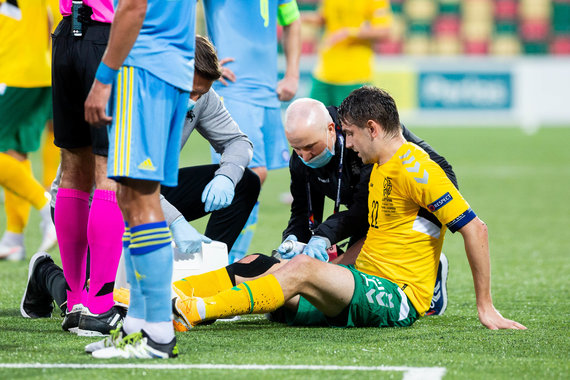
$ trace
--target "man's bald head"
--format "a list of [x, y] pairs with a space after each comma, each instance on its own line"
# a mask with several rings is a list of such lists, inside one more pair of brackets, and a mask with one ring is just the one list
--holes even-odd
[[285, 121], [285, 132], [294, 134], [298, 131], [308, 129], [318, 131], [324, 130], [328, 124], [334, 122], [324, 104], [316, 100], [308, 98], [300, 98], [291, 103], [286, 112]]
[[321, 152], [327, 147], [334, 152], [335, 133], [334, 122], [327, 109], [320, 101], [308, 98], [300, 98], [291, 103], [287, 109], [285, 117], [285, 133], [288, 141], [292, 148], [306, 161]]

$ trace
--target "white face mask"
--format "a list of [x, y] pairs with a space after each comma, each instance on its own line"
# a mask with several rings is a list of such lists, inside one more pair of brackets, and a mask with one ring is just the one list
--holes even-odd
[[302, 162], [307, 166], [311, 168], [319, 168], [323, 167], [328, 164], [334, 155], [334, 150], [332, 153], [328, 147], [328, 129], [326, 132], [326, 146], [324, 150], [320, 153], [308, 161], [304, 161], [300, 156]]

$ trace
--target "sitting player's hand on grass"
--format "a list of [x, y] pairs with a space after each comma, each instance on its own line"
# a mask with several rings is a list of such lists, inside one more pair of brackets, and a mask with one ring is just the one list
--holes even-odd
[[174, 241], [179, 250], [183, 253], [189, 254], [199, 252], [201, 249], [201, 243], [211, 243], [211, 239], [201, 234], [193, 227], [181, 216], [173, 222], [170, 226]]
[[234, 185], [231, 179], [224, 175], [216, 175], [206, 186], [202, 194], [201, 200], [206, 204], [204, 208], [206, 212], [212, 212], [226, 207], [230, 205], [234, 197], [235, 192]]
[[328, 243], [324, 238], [317, 236], [313, 236], [309, 241], [306, 247], [304, 248], [303, 253], [313, 258], [315, 258], [321, 261], [328, 262], [328, 253], [326, 252]]
[[527, 328], [521, 324], [515, 321], [504, 318], [492, 305], [488, 308], [478, 307], [478, 314], [480, 322], [486, 327], [492, 330], [503, 329], [518, 329], [523, 330]]

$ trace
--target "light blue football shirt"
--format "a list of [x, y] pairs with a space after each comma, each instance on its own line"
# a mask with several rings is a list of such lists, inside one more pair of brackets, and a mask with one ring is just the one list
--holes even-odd
[[[141, 68], [174, 86], [189, 92], [192, 90], [194, 66], [196, 0], [148, 0], [147, 12], [139, 36], [124, 63], [125, 66], [132, 66]], [[118, 0], [114, 3], [116, 8]]]
[[208, 34], [216, 48], [219, 59], [231, 57], [236, 61], [225, 65], [236, 74], [236, 83], [229, 82], [227, 87], [217, 81], [214, 85], [214, 89], [221, 97], [237, 100], [245, 101], [258, 105], [268, 107], [279, 107], [280, 103], [276, 94], [277, 78], [277, 20], [278, 6], [293, 0], [204, 0], [204, 5]]

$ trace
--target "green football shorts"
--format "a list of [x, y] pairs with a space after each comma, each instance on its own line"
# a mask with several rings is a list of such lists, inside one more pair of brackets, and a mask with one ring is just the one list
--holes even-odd
[[41, 136], [47, 121], [52, 118], [52, 100], [51, 87], [26, 88], [6, 87], [5, 91], [0, 97], [0, 152], [10, 150], [14, 150], [23, 153], [32, 152], [38, 150], [41, 140]]
[[403, 291], [394, 283], [386, 279], [360, 272], [352, 266], [340, 265], [351, 271], [355, 281], [355, 289], [351, 302], [338, 316], [328, 317], [301, 296], [297, 312], [286, 310], [285, 317], [288, 324], [294, 326], [324, 326], [347, 327], [391, 327], [395, 326], [404, 327], [412, 325], [419, 317], [417, 312]]
[[353, 91], [363, 86], [365, 83], [342, 85], [323, 82], [313, 77], [312, 80], [312, 85], [309, 97], [320, 101], [327, 106], [339, 106], [344, 99]]

